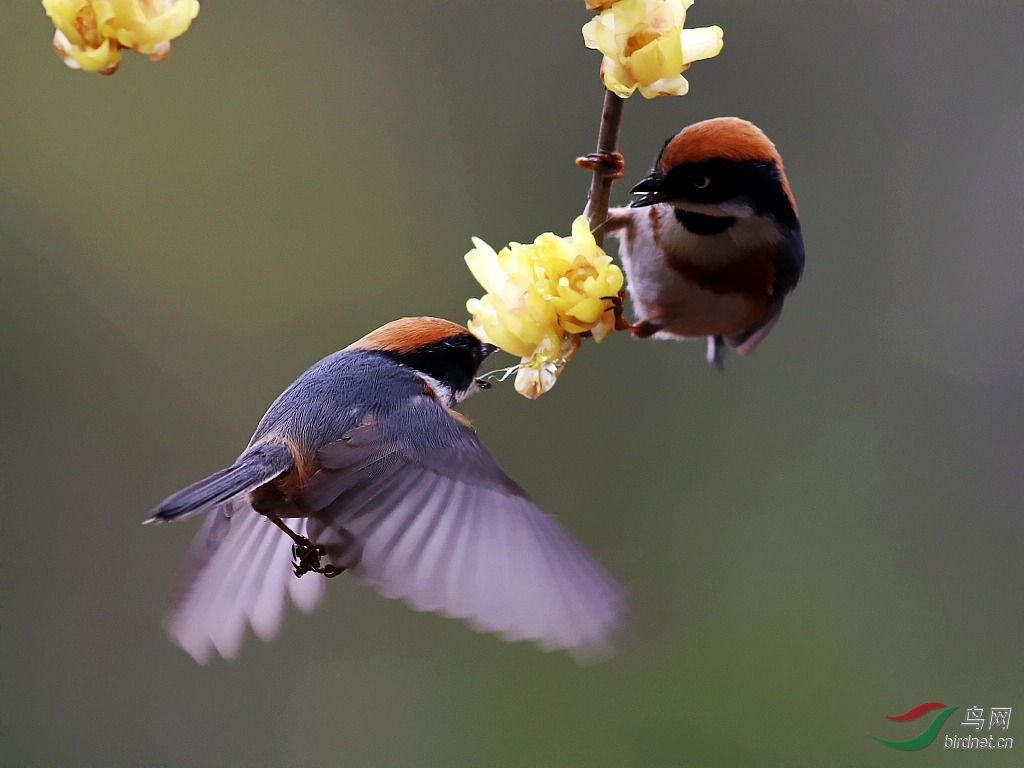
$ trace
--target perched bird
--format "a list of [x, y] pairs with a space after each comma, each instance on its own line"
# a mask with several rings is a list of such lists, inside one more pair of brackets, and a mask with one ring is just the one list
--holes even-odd
[[467, 619], [476, 629], [498, 633], [507, 640], [533, 639], [544, 649], [571, 649], [583, 656], [607, 652], [626, 608], [623, 593], [609, 574], [499, 468], [466, 419], [451, 408], [487, 384], [476, 377], [481, 363], [496, 350], [453, 322], [421, 316], [393, 321], [312, 366], [271, 405], [244, 452], [231, 466], [170, 496], [154, 510], [147, 522], [170, 521], [205, 512], [206, 520], [192, 547], [177, 602], [166, 623], [172, 639], [202, 664], [215, 648], [224, 658], [236, 657], [248, 624], [264, 640], [277, 634], [288, 594], [301, 610], [311, 611], [324, 591], [323, 578], [295, 578], [311, 571], [330, 576], [346, 571], [390, 598], [402, 598], [414, 608]]
[[786, 295], [796, 287], [804, 267], [804, 248], [796, 204], [775, 146], [757, 126], [733, 116], [706, 120], [687, 127], [666, 142], [650, 174], [630, 191], [637, 196], [627, 208], [610, 209], [604, 231], [620, 239], [620, 255], [625, 269], [627, 288], [639, 320], [628, 328], [637, 336], [676, 339], [708, 337], [708, 362], [721, 369], [727, 344], [742, 354], [750, 353], [770, 332], [780, 317]]

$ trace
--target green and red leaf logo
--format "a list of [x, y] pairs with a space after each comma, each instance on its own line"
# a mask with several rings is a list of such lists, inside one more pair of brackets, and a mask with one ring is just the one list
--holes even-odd
[[901, 715], [893, 716], [885, 716], [890, 720], [897, 722], [909, 722], [937, 709], [942, 709], [932, 719], [929, 725], [916, 737], [902, 741], [892, 741], [870, 734], [874, 739], [887, 746], [898, 750], [909, 751], [922, 749], [933, 741], [947, 718], [958, 706], [948, 706], [939, 702], [926, 702], [916, 706]]

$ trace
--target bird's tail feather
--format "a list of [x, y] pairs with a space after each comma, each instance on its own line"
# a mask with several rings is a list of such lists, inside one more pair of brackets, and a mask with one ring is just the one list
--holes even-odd
[[180, 519], [197, 514], [238, 495], [255, 489], [291, 468], [294, 460], [289, 447], [282, 443], [265, 443], [247, 449], [232, 466], [217, 472], [171, 495], [152, 511], [145, 523], [154, 523]]

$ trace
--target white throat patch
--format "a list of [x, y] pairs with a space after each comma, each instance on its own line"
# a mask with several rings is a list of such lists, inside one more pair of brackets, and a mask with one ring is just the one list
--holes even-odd
[[472, 385], [467, 392], [458, 396], [453, 392], [449, 386], [430, 376], [421, 372], [417, 371], [416, 374], [426, 387], [430, 389], [441, 403], [447, 407], [451, 407], [469, 396], [473, 390]]

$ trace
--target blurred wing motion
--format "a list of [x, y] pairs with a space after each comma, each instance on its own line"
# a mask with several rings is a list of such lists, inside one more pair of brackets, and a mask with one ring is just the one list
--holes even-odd
[[[472, 431], [431, 398], [419, 397], [387, 422], [360, 427], [320, 451], [321, 468], [310, 480], [299, 497], [299, 505], [312, 514], [306, 529], [312, 541], [325, 545], [332, 562], [349, 568], [357, 580], [372, 585], [389, 598], [402, 598], [414, 608], [466, 619], [478, 630], [494, 632], [509, 640], [531, 639], [546, 650], [570, 648], [582, 659], [611, 653], [613, 635], [623, 618], [627, 604], [617, 583], [553, 518], [543, 513], [497, 465]], [[388, 429], [389, 424], [402, 424], [400, 433]]]
[[[581, 659], [610, 653], [612, 637], [626, 610], [620, 586], [552, 518], [544, 514], [498, 466], [471, 430], [430, 397], [416, 397], [385, 421], [359, 427], [319, 451], [320, 469], [312, 475], [292, 506], [279, 511], [294, 531], [327, 548], [328, 558], [389, 598], [401, 598], [417, 609], [468, 619], [475, 628], [500, 634], [507, 640], [534, 640], [544, 649], [572, 649]], [[236, 657], [248, 623], [263, 640], [273, 637], [281, 624], [287, 595], [303, 610], [313, 610], [323, 592], [325, 579], [313, 574], [296, 579], [292, 572], [291, 540], [262, 515], [252, 510], [246, 493], [218, 505], [210, 513], [191, 550], [179, 600], [166, 624], [172, 639], [202, 664], [215, 648], [225, 658]]]
[[[231, 659], [237, 656], [248, 624], [264, 641], [274, 637], [281, 623], [288, 593], [301, 610], [308, 612], [315, 608], [324, 590], [324, 578], [296, 578], [292, 571], [291, 540], [265, 517], [252, 509], [246, 496], [239, 496], [220, 505], [210, 511], [189, 552], [181, 590], [166, 623], [170, 637], [200, 663], [207, 663], [214, 648], [224, 658]], [[292, 521], [292, 527], [302, 534], [304, 521]]]

